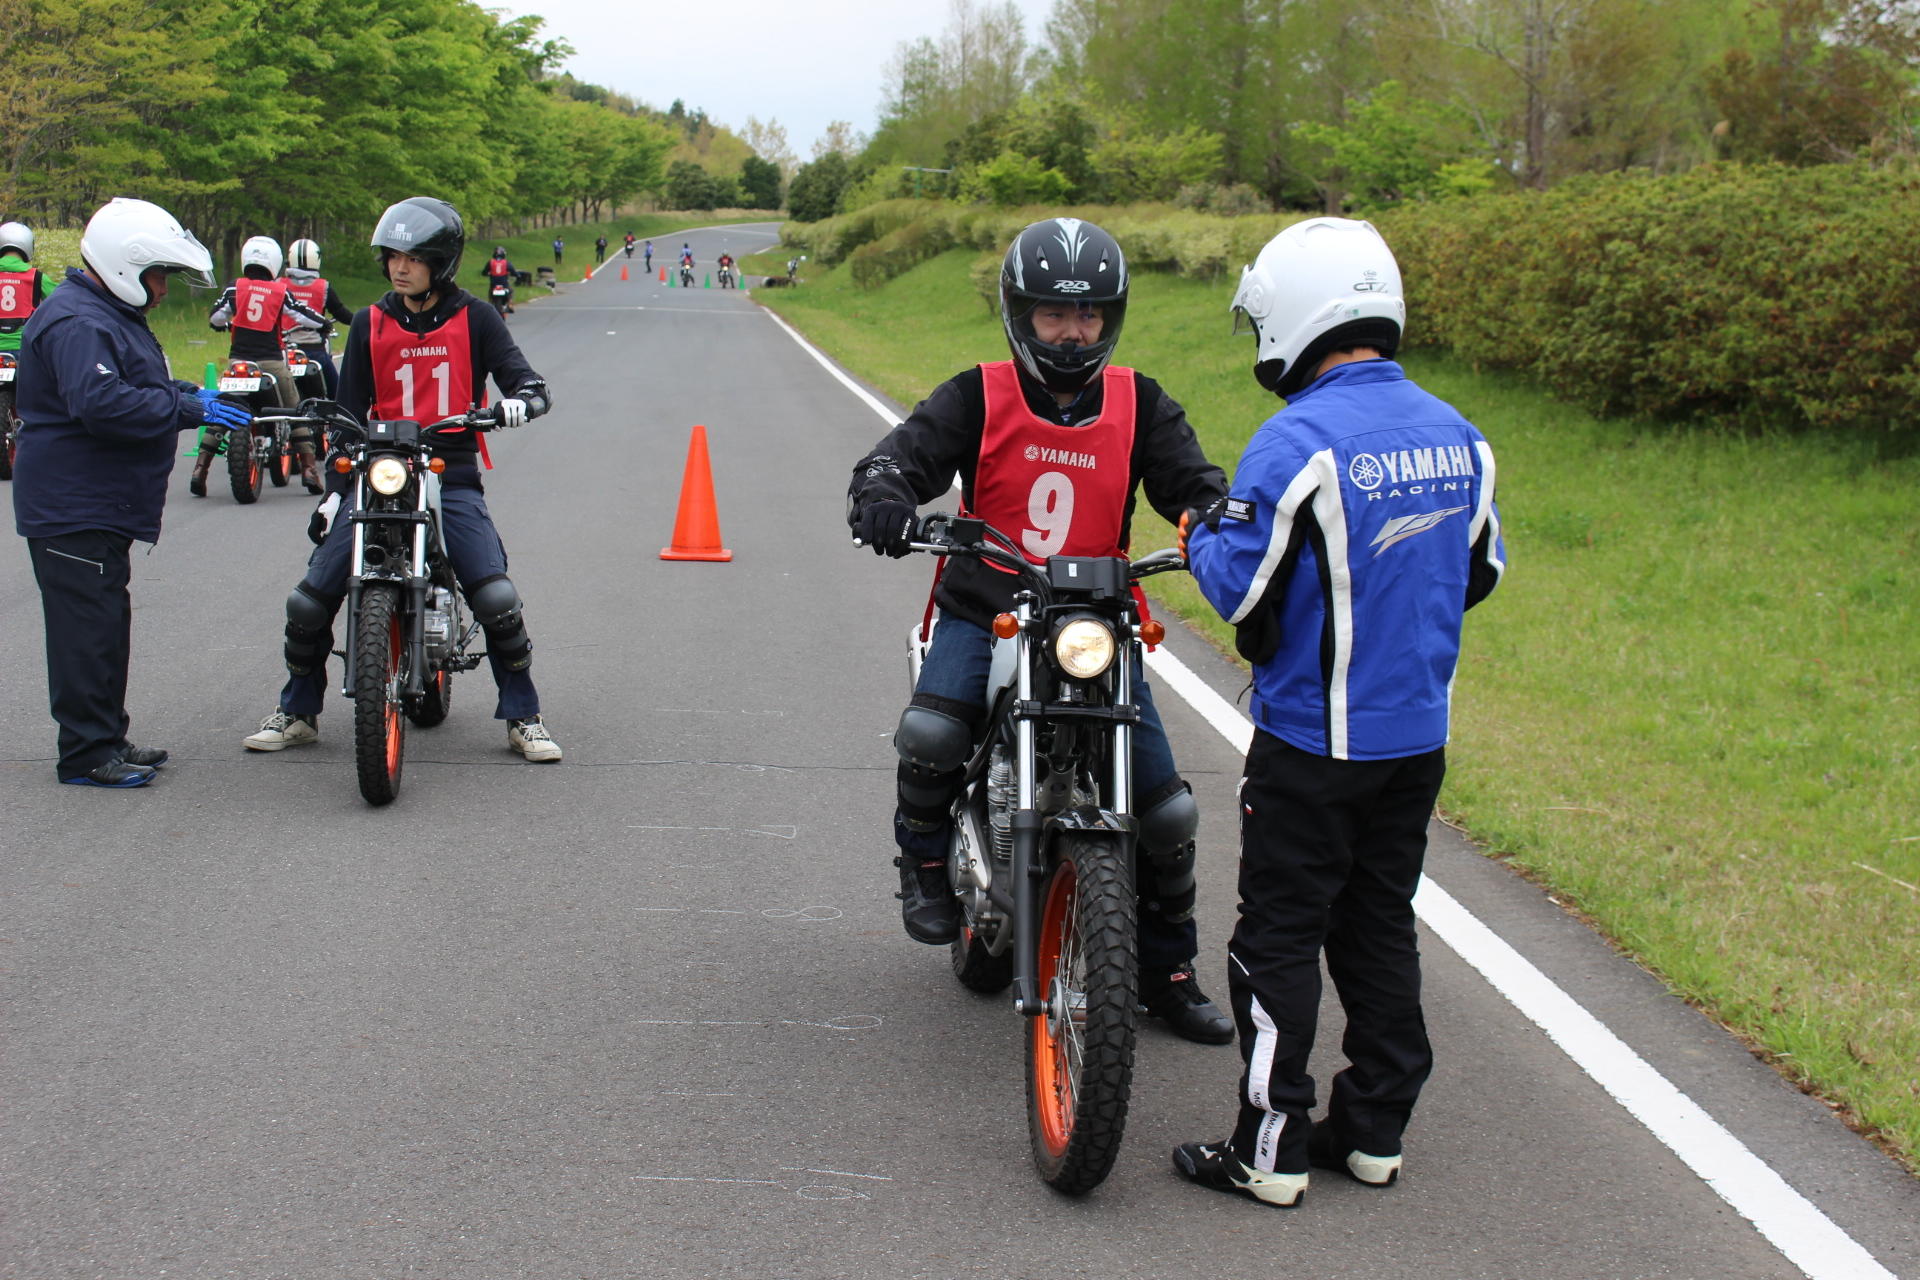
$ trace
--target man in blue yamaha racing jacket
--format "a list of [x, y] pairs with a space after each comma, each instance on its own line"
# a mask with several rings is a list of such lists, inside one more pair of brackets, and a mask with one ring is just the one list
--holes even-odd
[[[1391, 1185], [1402, 1167], [1402, 1133], [1433, 1063], [1421, 1009], [1412, 898], [1421, 874], [1428, 824], [1444, 773], [1450, 697], [1464, 612], [1492, 592], [1504, 570], [1491, 447], [1456, 410], [1415, 386], [1393, 360], [1405, 320], [1400, 274], [1389, 248], [1368, 223], [1321, 217], [1275, 236], [1245, 273], [1231, 307], [1257, 333], [1256, 379], [1289, 403], [1251, 437], [1226, 500], [1182, 518], [1192, 574], [1255, 667], [1251, 710], [1256, 729], [1242, 780], [1241, 914], [1229, 947], [1229, 986], [1244, 1062], [1237, 1121], [1228, 1139], [1175, 1148], [1175, 1171], [1201, 1185], [1285, 1207], [1304, 1195], [1310, 1165], [1333, 1169], [1369, 1186]], [[1322, 950], [1348, 1021], [1343, 1046], [1350, 1065], [1334, 1078], [1325, 1119], [1309, 1126], [1315, 1084], [1306, 1069], [1315, 1037]]]

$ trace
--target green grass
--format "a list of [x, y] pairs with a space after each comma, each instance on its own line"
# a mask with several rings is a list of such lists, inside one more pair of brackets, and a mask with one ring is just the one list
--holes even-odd
[[[641, 243], [650, 237], [656, 240], [656, 265], [666, 250], [660, 238], [700, 226], [769, 220], [774, 214], [650, 213], [605, 222], [532, 229], [514, 236], [493, 239], [470, 236], [460, 270], [460, 284], [472, 291], [481, 286], [480, 269], [496, 245], [504, 246], [517, 268], [529, 271], [552, 263], [551, 241], [557, 234], [567, 241], [560, 282], [578, 282], [585, 268], [593, 264], [593, 240], [602, 233], [609, 238], [608, 261], [620, 256], [624, 234], [630, 229]], [[223, 364], [228, 352], [228, 335], [210, 330], [205, 319], [218, 293], [180, 287], [177, 282], [167, 301], [149, 315], [149, 324], [162, 343], [177, 377], [200, 383], [207, 363]], [[350, 309], [369, 305], [389, 288], [375, 265], [372, 250], [359, 238], [323, 244], [323, 273]], [[80, 265], [80, 230], [36, 229], [35, 263], [54, 283], [63, 278], [67, 267]], [[230, 281], [217, 277], [217, 289]], [[636, 244], [635, 263], [640, 261], [640, 248]]]
[[[1920, 527], [1912, 513], [1920, 460], [1836, 436], [1748, 437], [1596, 419], [1514, 378], [1481, 375], [1439, 354], [1414, 351], [1409, 372], [1476, 421], [1496, 447], [1511, 574], [1500, 592], [1469, 616], [1443, 809], [1493, 853], [1538, 879], [1677, 991], [1760, 1047], [1783, 1072], [1830, 1099], [1911, 1166], [1920, 1163], [1920, 827]], [[871, 383], [906, 405], [967, 363], [1004, 357], [1001, 329], [968, 278], [976, 254], [955, 251], [869, 294], [813, 263], [802, 288], [757, 294]], [[1226, 285], [1138, 275], [1119, 359], [1153, 374], [1185, 406], [1209, 454], [1231, 470], [1250, 432], [1279, 406], [1251, 381], [1249, 340], [1229, 340]], [[1184, 579], [1165, 598], [1224, 643], [1225, 632]], [[1136, 532], [1136, 548], [1161, 545], [1167, 535], [1150, 517]]]

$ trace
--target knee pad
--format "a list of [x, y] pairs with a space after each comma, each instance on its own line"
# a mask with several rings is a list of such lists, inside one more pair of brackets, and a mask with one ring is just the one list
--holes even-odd
[[973, 745], [970, 725], [956, 716], [922, 705], [910, 705], [902, 714], [895, 736], [895, 746], [902, 759], [898, 772], [898, 800], [901, 817], [909, 829], [922, 831], [946, 824], [949, 809], [964, 776], [964, 766]]
[[1194, 839], [1198, 828], [1198, 808], [1187, 783], [1177, 779], [1148, 797], [1139, 816], [1139, 847], [1151, 874], [1141, 877], [1143, 889], [1151, 889], [1149, 907], [1169, 921], [1180, 922], [1193, 915], [1196, 893], [1194, 874], [1196, 848]]
[[488, 637], [489, 648], [507, 670], [520, 671], [530, 666], [532, 645], [522, 619], [523, 604], [510, 580], [501, 574], [475, 584], [466, 594], [476, 620]]
[[332, 647], [332, 620], [339, 606], [338, 598], [331, 601], [313, 595], [303, 582], [291, 592], [286, 603], [287, 620], [285, 630], [284, 659], [291, 675], [306, 676], [323, 667]]

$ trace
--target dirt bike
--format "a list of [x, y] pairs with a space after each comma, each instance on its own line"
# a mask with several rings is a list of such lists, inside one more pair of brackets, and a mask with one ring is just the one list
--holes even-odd
[[17, 356], [11, 352], [0, 352], [0, 433], [0, 480], [10, 480], [13, 474], [20, 422], [14, 412], [15, 394], [15, 381], [18, 369]]
[[512, 287], [505, 276], [490, 277], [489, 290], [489, 300], [503, 320], [509, 311], [512, 295]]
[[682, 262], [679, 269], [679, 279], [681, 287], [686, 288], [695, 287], [695, 274], [691, 263]]
[[719, 288], [726, 289], [735, 287], [733, 269], [729, 266], [721, 266], [717, 273], [717, 280]]
[[[953, 806], [949, 875], [965, 921], [949, 957], [956, 980], [976, 992], [997, 993], [1012, 985], [1014, 1009], [1026, 1018], [1027, 1115], [1033, 1160], [1043, 1181], [1066, 1194], [1084, 1194], [1107, 1177], [1120, 1147], [1127, 1113], [1137, 1018], [1136, 903], [1132, 869], [1138, 827], [1133, 813], [1131, 733], [1140, 716], [1131, 694], [1143, 644], [1159, 644], [1165, 627], [1140, 617], [1132, 585], [1143, 577], [1186, 567], [1178, 551], [1168, 549], [1131, 562], [1124, 558], [1055, 556], [1034, 566], [1011, 539], [979, 520], [941, 513], [924, 518], [910, 546], [917, 552], [982, 559], [1019, 577], [1013, 610], [994, 619], [988, 713]], [[931, 634], [916, 625], [911, 637], [910, 672], [915, 680]]]
[[407, 722], [426, 729], [444, 722], [451, 708], [451, 674], [475, 668], [486, 653], [468, 649], [480, 633], [479, 623], [470, 621], [444, 548], [439, 479], [445, 464], [434, 452], [439, 438], [493, 427], [498, 416], [484, 408], [426, 425], [410, 421], [369, 421], [364, 427], [332, 402], [306, 402], [293, 415], [272, 415], [278, 421], [323, 424], [339, 443], [335, 469], [353, 475], [352, 500], [337, 517], [352, 523], [353, 543], [346, 611], [344, 695], [353, 701], [356, 774], [363, 799], [376, 806], [393, 802], [401, 787]]
[[278, 411], [277, 379], [253, 361], [232, 360], [216, 382], [220, 396], [257, 414], [250, 432], [227, 432], [223, 445], [227, 461], [231, 493], [238, 504], [255, 504], [263, 491], [263, 480], [270, 480], [275, 488], [286, 486], [298, 467], [291, 438], [291, 428], [283, 420], [260, 416]]

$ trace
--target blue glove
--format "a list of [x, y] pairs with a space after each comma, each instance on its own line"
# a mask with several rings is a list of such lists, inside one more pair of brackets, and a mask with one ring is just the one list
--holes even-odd
[[253, 416], [248, 410], [218, 398], [218, 393], [211, 389], [201, 389], [195, 393], [202, 403], [203, 421], [209, 424], [224, 428], [236, 430], [251, 426]]

